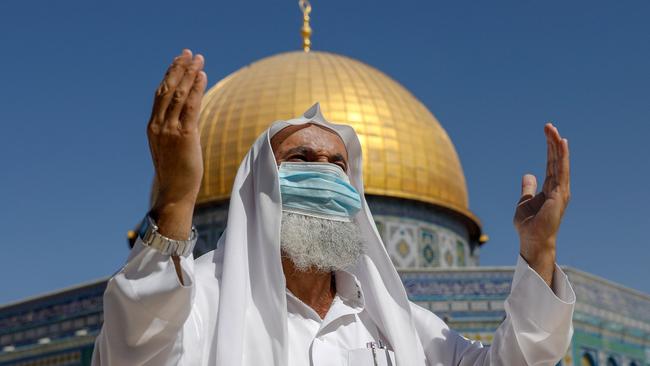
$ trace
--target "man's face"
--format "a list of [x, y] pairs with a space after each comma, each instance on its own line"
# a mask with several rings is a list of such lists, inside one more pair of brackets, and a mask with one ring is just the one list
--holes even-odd
[[278, 165], [282, 162], [327, 162], [338, 165], [347, 173], [348, 163], [348, 156], [345, 145], [340, 137], [335, 133], [323, 127], [312, 124], [292, 126], [284, 128], [271, 138], [271, 144], [276, 161]]
[[[357, 263], [364, 249], [359, 228], [356, 222], [344, 222], [283, 211], [281, 229], [281, 249], [284, 260], [290, 260], [293, 264], [294, 268], [300, 271], [308, 271], [327, 272], [349, 268]], [[338, 165], [347, 173], [348, 165], [348, 155], [342, 139], [335, 133], [316, 124], [285, 127], [270, 140], [278, 166], [282, 162], [324, 162]]]

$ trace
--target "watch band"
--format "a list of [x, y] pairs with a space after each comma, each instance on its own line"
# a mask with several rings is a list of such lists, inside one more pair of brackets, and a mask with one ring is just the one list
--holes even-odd
[[147, 214], [143, 220], [138, 233], [144, 245], [155, 249], [164, 254], [179, 256], [187, 256], [192, 252], [198, 238], [198, 233], [195, 227], [193, 225], [189, 240], [175, 240], [161, 235], [158, 231], [158, 227], [153, 219]]

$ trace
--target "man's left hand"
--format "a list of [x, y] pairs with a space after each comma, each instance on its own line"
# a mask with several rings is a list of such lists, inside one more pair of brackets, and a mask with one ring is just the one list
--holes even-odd
[[547, 123], [544, 127], [547, 140], [547, 160], [546, 177], [541, 191], [537, 193], [537, 182], [535, 176], [530, 174], [524, 175], [522, 179], [521, 197], [518, 202], [513, 222], [518, 232], [520, 239], [520, 252], [522, 256], [535, 271], [551, 286], [556, 262], [556, 239], [562, 217], [570, 199], [570, 173], [568, 140], [561, 137], [557, 129], [551, 123]]

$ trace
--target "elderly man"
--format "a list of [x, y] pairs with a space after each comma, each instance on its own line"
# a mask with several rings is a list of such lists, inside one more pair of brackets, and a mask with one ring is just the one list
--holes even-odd
[[514, 220], [522, 244], [510, 294], [505, 304], [507, 316], [498, 329], [490, 348], [466, 339], [449, 329], [436, 315], [410, 302], [377, 232], [363, 194], [361, 146], [352, 128], [326, 122], [317, 104], [297, 119], [276, 122], [256, 140], [239, 168], [231, 194], [227, 227], [215, 250], [195, 260], [190, 253], [196, 237], [191, 218], [203, 173], [198, 124], [200, 102], [207, 83], [202, 57], [185, 50], [174, 61], [158, 89], [148, 127], [148, 136], [157, 179], [157, 197], [126, 264], [110, 279], [104, 298], [104, 324], [96, 343], [93, 365], [120, 365], [291, 365], [554, 365], [563, 357], [572, 336], [571, 320], [575, 297], [566, 276], [555, 263], [556, 235], [569, 198], [569, 144], [550, 123], [545, 126], [548, 149], [548, 164], [542, 192], [536, 193], [536, 177], [525, 174]]

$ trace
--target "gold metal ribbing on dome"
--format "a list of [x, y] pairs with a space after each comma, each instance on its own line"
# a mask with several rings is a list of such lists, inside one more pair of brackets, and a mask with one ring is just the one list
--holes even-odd
[[303, 48], [304, 52], [309, 52], [311, 49], [311, 39], [310, 39], [312, 32], [309, 21], [311, 20], [309, 15], [312, 9], [309, 0], [299, 0], [299, 6], [303, 14], [303, 25], [301, 31], [302, 36], [303, 40]]
[[331, 122], [350, 125], [354, 128], [362, 145], [364, 186], [367, 194], [408, 199], [433, 204], [450, 210], [464, 218], [470, 228], [470, 236], [477, 242], [481, 234], [479, 219], [469, 210], [466, 182], [460, 161], [451, 139], [431, 112], [405, 88], [382, 72], [362, 62], [340, 55], [317, 51], [308, 52], [296, 51], [275, 55], [259, 60], [233, 73], [213, 86], [203, 98], [200, 125], [205, 172], [198, 199], [200, 205], [228, 200], [239, 164], [257, 137], [275, 121], [293, 118], [300, 115], [315, 102], [319, 102], [324, 116]]

